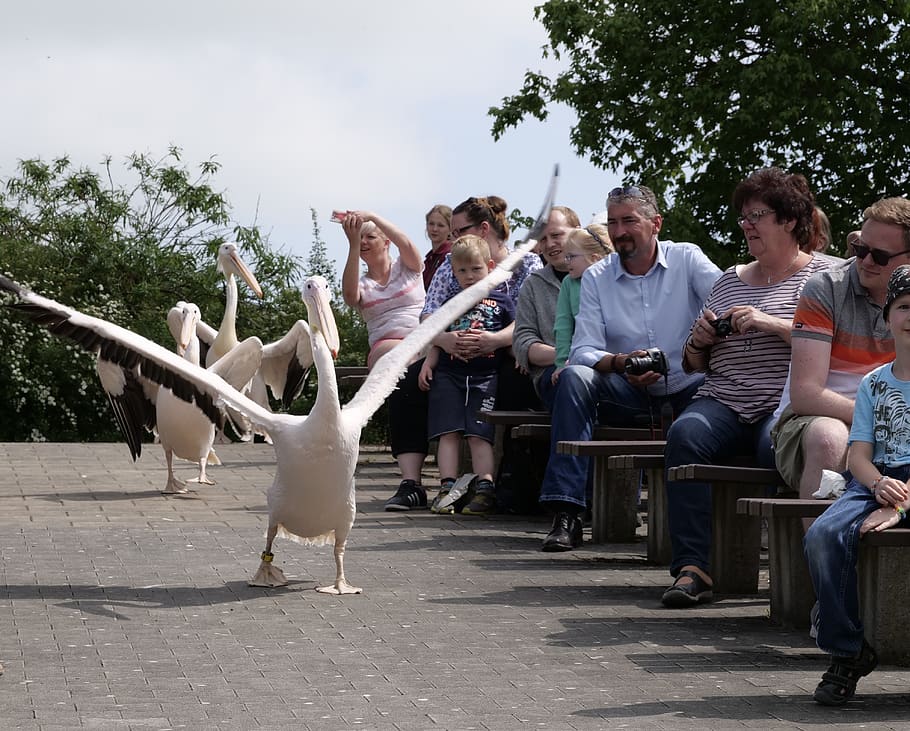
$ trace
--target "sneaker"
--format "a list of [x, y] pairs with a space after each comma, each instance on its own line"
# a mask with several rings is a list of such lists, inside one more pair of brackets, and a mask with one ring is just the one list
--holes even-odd
[[412, 509], [427, 508], [427, 495], [425, 489], [412, 480], [406, 479], [401, 482], [395, 495], [385, 502], [385, 511], [408, 511]]
[[473, 497], [476, 483], [476, 475], [468, 473], [454, 481], [450, 479], [444, 480], [439, 494], [434, 501], [435, 512], [441, 514], [461, 513], [465, 505], [469, 503]]
[[479, 486], [470, 502], [461, 511], [463, 515], [488, 515], [495, 512], [496, 505], [495, 492], [491, 482], [485, 481], [487, 484]]
[[431, 512], [437, 514], [450, 514], [454, 513], [454, 504], [446, 499], [455, 483], [454, 479], [446, 479], [441, 482], [441, 486], [430, 507]]

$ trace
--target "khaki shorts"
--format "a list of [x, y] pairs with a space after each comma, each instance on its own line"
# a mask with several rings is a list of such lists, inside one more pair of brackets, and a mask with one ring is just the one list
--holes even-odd
[[772, 429], [771, 438], [774, 449], [776, 467], [786, 483], [792, 490], [799, 491], [801, 476], [803, 472], [805, 463], [802, 447], [802, 439], [806, 428], [819, 417], [810, 415], [802, 416], [796, 415], [788, 405]]

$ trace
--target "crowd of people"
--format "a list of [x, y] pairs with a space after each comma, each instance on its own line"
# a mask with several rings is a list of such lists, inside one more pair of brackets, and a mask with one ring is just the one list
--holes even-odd
[[[402, 511], [431, 507], [435, 511], [484, 516], [498, 510], [492, 427], [476, 416], [482, 410], [546, 409], [551, 417], [549, 457], [538, 500], [553, 518], [542, 551], [570, 551], [581, 545], [592, 485], [590, 459], [558, 453], [558, 442], [591, 440], [595, 425], [636, 426], [669, 423], [664, 465], [721, 464], [745, 455], [761, 466], [775, 466], [788, 484], [804, 498], [817, 491], [823, 470], [843, 472], [849, 486], [843, 498], [807, 527], [805, 549], [817, 599], [812, 621], [819, 647], [833, 657], [813, 696], [822, 705], [842, 705], [854, 695], [858, 680], [876, 668], [876, 653], [864, 639], [856, 583], [857, 545], [862, 534], [898, 525], [910, 508], [910, 409], [910, 247], [910, 200], [895, 197], [879, 200], [864, 210], [861, 228], [847, 235], [848, 260], [824, 253], [831, 242], [830, 225], [803, 176], [772, 167], [755, 171], [736, 186], [731, 199], [750, 259], [721, 271], [697, 245], [660, 238], [663, 219], [655, 193], [644, 185], [619, 186], [608, 193], [606, 211], [584, 227], [570, 207], [554, 206], [535, 252], [527, 252], [509, 280], [438, 336], [426, 357], [413, 363], [389, 400], [390, 442], [403, 479], [385, 510]], [[370, 336], [369, 368], [419, 321], [493, 268], [510, 252], [506, 201], [497, 196], [472, 197], [453, 208], [437, 204], [426, 215], [426, 235], [432, 247], [424, 259], [397, 226], [370, 211], [347, 211], [342, 223], [351, 247], [343, 275], [344, 300], [362, 313]], [[660, 599], [667, 608], [687, 608], [713, 600], [711, 488], [706, 483], [667, 482], [672, 582]], [[464, 500], [454, 501], [462, 439], [468, 443], [475, 480]], [[431, 501], [422, 480], [424, 462], [434, 439], [441, 482]]]

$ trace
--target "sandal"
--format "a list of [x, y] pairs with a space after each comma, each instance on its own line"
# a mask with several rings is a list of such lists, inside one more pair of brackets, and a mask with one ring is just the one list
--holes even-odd
[[[713, 588], [705, 581], [700, 574], [690, 570], [680, 570], [673, 585], [664, 592], [661, 600], [664, 606], [671, 608], [685, 608], [702, 603], [707, 603], [713, 600]], [[679, 584], [679, 580], [685, 577], [693, 579], [690, 583]]]
[[869, 674], [876, 668], [878, 661], [876, 652], [864, 638], [862, 648], [858, 657], [844, 657], [832, 656], [832, 663], [814, 692], [814, 699], [817, 703], [828, 706], [842, 706], [854, 696], [858, 680]]

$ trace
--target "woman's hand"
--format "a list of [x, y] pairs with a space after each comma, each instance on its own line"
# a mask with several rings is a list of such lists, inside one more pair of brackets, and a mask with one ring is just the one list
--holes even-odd
[[433, 377], [433, 368], [431, 367], [424, 361], [418, 376], [418, 384], [420, 389], [427, 392], [430, 388]]
[[706, 351], [716, 344], [724, 339], [718, 336], [712, 323], [718, 318], [710, 309], [704, 308], [694, 325], [689, 337], [689, 340], [697, 349]]
[[744, 333], [749, 331], [770, 332], [777, 332], [785, 321], [780, 318], [768, 314], [757, 308], [747, 305], [738, 305], [731, 308], [728, 312], [734, 332]]
[[355, 247], [359, 249], [361, 241], [360, 238], [360, 231], [364, 223], [364, 219], [357, 212], [349, 211], [341, 225], [348, 239], [351, 248]]
[[496, 333], [483, 330], [473, 329], [458, 331], [460, 340], [459, 345], [460, 354], [467, 359], [490, 354], [494, 352], [498, 347], [497, 342]]

